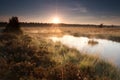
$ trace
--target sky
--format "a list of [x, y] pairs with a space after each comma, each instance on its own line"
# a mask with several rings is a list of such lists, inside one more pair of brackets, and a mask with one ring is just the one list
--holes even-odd
[[20, 21], [23, 22], [34, 22], [51, 23], [53, 19], [53, 18], [57, 17], [59, 18], [61, 23], [76, 24], [105, 24], [116, 25], [120, 25], [120, 0], [0, 0], [0, 21], [8, 21], [10, 17], [14, 16], [18, 16]]

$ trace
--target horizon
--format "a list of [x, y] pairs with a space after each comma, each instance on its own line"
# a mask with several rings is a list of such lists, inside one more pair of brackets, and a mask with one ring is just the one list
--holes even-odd
[[20, 22], [24, 22], [45, 23], [57, 23], [74, 24], [93, 24], [97, 25], [101, 24], [110, 25], [120, 25], [119, 20], [120, 22], [120, 1], [118, 0], [106, 0], [102, 1], [98, 0], [92, 0], [95, 2], [93, 2], [89, 0], [80, 0], [76, 1], [70, 0], [35, 0], [37, 1], [29, 0], [20, 0], [22, 1], [16, 0], [11, 1], [7, 0], [1, 0], [0, 3], [0, 22], [8, 22], [8, 21], [11, 16], [18, 16]]
[[[79, 24], [69, 23], [58, 23], [57, 25], [72, 25], [81, 26], [81, 25], [84, 26], [93, 26], [91, 25], [96, 26], [102, 25], [101, 24], [104, 26], [118, 26], [119, 28], [120, 25], [107, 24], [102, 24], [103, 23], [99, 24], [86, 24], [88, 23], [84, 24], [80, 23]], [[25, 24], [44, 24], [42, 25], [46, 24], [51, 25], [52, 24], [56, 25], [55, 23], [49, 23], [49, 22], [47, 23], [43, 22], [44, 23], [38, 22], [20, 22], [18, 23]], [[1, 22], [0, 20], [0, 24], [3, 23], [7, 23], [5, 24], [9, 23], [9, 21], [5, 21]]]

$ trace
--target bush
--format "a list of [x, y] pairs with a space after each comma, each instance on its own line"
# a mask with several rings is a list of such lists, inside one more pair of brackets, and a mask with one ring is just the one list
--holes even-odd
[[18, 18], [19, 17], [11, 17], [13, 18], [9, 19], [9, 22], [6, 27], [4, 31], [5, 32], [11, 32], [18, 33], [22, 33], [22, 32], [20, 28], [20, 24]]

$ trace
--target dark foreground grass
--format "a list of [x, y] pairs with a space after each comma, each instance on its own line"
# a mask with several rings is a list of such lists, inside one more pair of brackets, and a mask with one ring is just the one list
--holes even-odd
[[3, 34], [0, 35], [0, 80], [120, 80], [120, 69], [111, 64], [94, 56], [91, 56], [79, 53], [77, 50], [69, 48], [59, 43], [54, 43], [50, 40], [45, 39], [41, 38], [38, 39], [30, 37], [27, 35], [19, 35], [3, 33]]

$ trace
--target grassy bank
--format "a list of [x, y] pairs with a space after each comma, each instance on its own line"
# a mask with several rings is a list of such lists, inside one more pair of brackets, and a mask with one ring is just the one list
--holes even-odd
[[58, 42], [56, 43], [54, 43], [50, 40], [39, 37], [39, 38], [35, 36], [31, 37], [27, 35], [21, 35], [9, 34], [5, 33], [0, 35], [0, 79], [3, 80], [120, 80], [120, 70], [112, 64], [103, 60], [99, 59], [99, 57], [95, 56], [91, 56], [80, 53], [77, 50], [70, 48], [67, 47]]
[[48, 36], [55, 35], [59, 36], [64, 35], [66, 34], [71, 35], [78, 37], [81, 36], [85, 36], [91, 38], [98, 38], [102, 39], [100, 38], [105, 39], [107, 39], [115, 41], [120, 42], [120, 28], [113, 28], [115, 27], [111, 28], [101, 28], [95, 27], [97, 28], [90, 26], [92, 27], [73, 27], [75, 26], [71, 27], [65, 27], [59, 26], [55, 27], [57, 26], [54, 26], [50, 27], [35, 27], [37, 28], [33, 27], [28, 27], [24, 28], [24, 27], [22, 28], [24, 32], [25, 32], [32, 35], [34, 34], [37, 35], [37, 34], [43, 36]]

